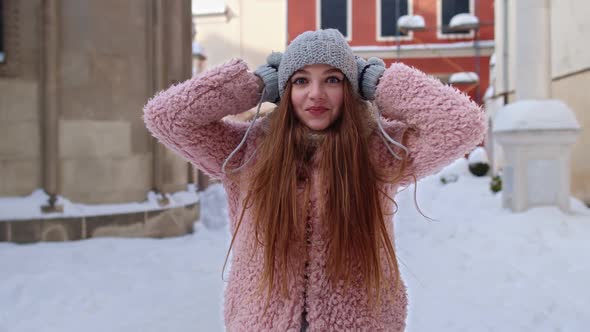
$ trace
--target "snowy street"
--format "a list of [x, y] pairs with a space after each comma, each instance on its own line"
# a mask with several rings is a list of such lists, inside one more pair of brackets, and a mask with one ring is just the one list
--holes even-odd
[[[590, 209], [572, 198], [573, 215], [566, 215], [555, 208], [543, 207], [515, 214], [501, 208], [500, 196], [490, 193], [488, 177], [476, 178], [467, 171], [466, 161], [460, 160], [438, 174], [418, 182], [417, 205], [433, 222], [421, 216], [414, 205], [413, 188], [408, 188], [398, 195], [399, 211], [395, 217], [397, 250], [410, 299], [407, 332], [436, 331], [586, 331], [590, 323], [590, 262], [587, 258], [590, 248]], [[229, 240], [225, 223], [226, 215], [223, 189], [217, 184], [201, 195], [202, 217], [193, 235], [167, 239], [94, 239], [75, 242], [22, 245], [0, 242], [0, 332], [49, 331], [113, 331], [223, 331], [222, 300], [224, 283], [220, 276]], [[458, 181], [443, 185], [439, 177], [451, 174], [458, 175]]]

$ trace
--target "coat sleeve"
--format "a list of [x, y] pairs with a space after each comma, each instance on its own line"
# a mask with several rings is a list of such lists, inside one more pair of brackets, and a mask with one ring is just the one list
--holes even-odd
[[[404, 170], [400, 184], [405, 184], [412, 180], [414, 176], [418, 179], [436, 172], [451, 162], [469, 152], [483, 140], [486, 130], [485, 114], [480, 107], [459, 91], [422, 72], [400, 63], [395, 63], [384, 72], [377, 87], [375, 103], [381, 113], [385, 130], [395, 139], [402, 142], [410, 150], [404, 162]], [[377, 155], [383, 156], [380, 160], [392, 167], [399, 167], [402, 163], [389, 154], [380, 140]], [[401, 152], [400, 148], [394, 151]]]
[[[246, 63], [237, 58], [159, 93], [147, 103], [143, 111], [143, 119], [148, 130], [163, 144], [194, 164], [200, 169], [214, 177], [221, 178], [221, 166], [227, 157], [240, 142], [247, 127], [246, 123], [222, 119], [226, 115], [241, 113], [255, 106], [260, 96], [259, 89], [256, 76], [248, 71]], [[238, 165], [243, 157], [242, 152], [233, 157], [231, 166]]]

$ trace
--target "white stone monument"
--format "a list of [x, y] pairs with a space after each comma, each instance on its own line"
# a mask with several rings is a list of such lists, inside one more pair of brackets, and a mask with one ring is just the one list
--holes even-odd
[[570, 182], [570, 150], [579, 132], [580, 127], [572, 111], [562, 102], [551, 98], [549, 0], [519, 0], [516, 4], [516, 102], [505, 106], [499, 110], [494, 119], [493, 132], [495, 139], [502, 147], [504, 158], [504, 165], [502, 173], [503, 185], [503, 206], [519, 212], [533, 206], [546, 205], [555, 205], [565, 211], [569, 211]]
[[562, 102], [558, 100], [523, 100], [507, 105], [498, 112], [494, 125], [494, 134], [497, 141], [502, 147], [504, 156], [504, 165], [502, 173], [503, 183], [503, 206], [517, 212], [523, 211], [532, 206], [547, 205], [557, 205], [564, 211], [569, 211], [570, 182], [570, 151], [577, 137], [580, 128], [572, 111]]

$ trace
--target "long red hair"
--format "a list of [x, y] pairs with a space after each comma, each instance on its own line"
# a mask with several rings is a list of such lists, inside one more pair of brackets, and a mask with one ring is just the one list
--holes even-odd
[[331, 282], [335, 284], [342, 280], [347, 284], [353, 279], [352, 270], [360, 271], [364, 285], [371, 300], [379, 301], [382, 282], [392, 282], [399, 286], [399, 271], [395, 251], [387, 225], [393, 211], [385, 211], [385, 199], [394, 200], [382, 190], [384, 183], [394, 183], [403, 170], [403, 165], [393, 174], [387, 173], [372, 159], [369, 149], [369, 138], [376, 127], [371, 119], [370, 105], [360, 100], [353, 90], [349, 82], [344, 79], [344, 101], [341, 116], [321, 134], [313, 133], [296, 119], [290, 99], [291, 86], [289, 81], [279, 105], [269, 116], [268, 132], [261, 141], [257, 152], [256, 161], [247, 172], [247, 195], [243, 203], [243, 210], [233, 235], [230, 251], [237, 235], [246, 210], [251, 208], [256, 236], [264, 251], [264, 263], [260, 285], [270, 293], [274, 287], [280, 286], [283, 295], [287, 296], [287, 280], [281, 279], [281, 285], [276, 285], [277, 271], [282, 271], [281, 276], [293, 275], [292, 267], [298, 266], [289, 260], [295, 244], [305, 241], [307, 209], [298, 209], [297, 202], [298, 185], [305, 185], [304, 202], [309, 200], [309, 180], [313, 155], [321, 152], [319, 167], [322, 188], [326, 189], [326, 195], [317, 195], [323, 200], [319, 202], [321, 221], [326, 228], [329, 246], [328, 250], [327, 273]]

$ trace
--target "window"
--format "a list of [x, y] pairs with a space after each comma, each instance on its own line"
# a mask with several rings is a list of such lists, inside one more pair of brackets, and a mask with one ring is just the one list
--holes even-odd
[[471, 33], [469, 30], [462, 31], [460, 30], [451, 30], [449, 26], [451, 19], [456, 15], [462, 13], [470, 13], [473, 7], [471, 3], [473, 0], [440, 0], [441, 4], [439, 9], [440, 15], [441, 30], [442, 34], [453, 35], [463, 35]]
[[378, 17], [380, 21], [379, 30], [379, 37], [394, 37], [407, 36], [407, 33], [399, 31], [397, 24], [398, 18], [404, 15], [409, 15], [409, 0], [377, 0], [378, 4]]
[[4, 13], [3, 8], [3, 2], [4, 1], [0, 0], [0, 63], [1, 63], [5, 61], [4, 40], [4, 22], [3, 18]]
[[329, 28], [334, 28], [339, 30], [343, 36], [350, 40], [351, 38], [351, 0], [317, 0], [317, 6], [318, 28], [324, 29]]

